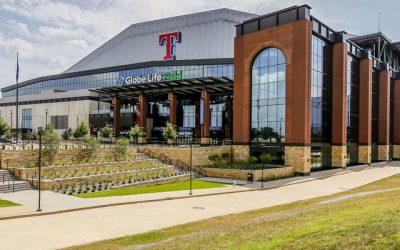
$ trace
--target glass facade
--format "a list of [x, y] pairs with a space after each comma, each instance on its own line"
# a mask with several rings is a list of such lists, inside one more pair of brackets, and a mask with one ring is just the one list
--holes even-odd
[[394, 91], [394, 80], [392, 77], [390, 80], [390, 135], [389, 140], [391, 145], [393, 142], [393, 138], [394, 132], [393, 134], [394, 126]]
[[185, 128], [195, 128], [196, 126], [196, 107], [194, 103], [190, 100], [182, 100], [182, 110], [183, 108], [182, 116], [183, 114], [182, 121], [182, 127]]
[[371, 132], [372, 139], [372, 143], [378, 143], [378, 127], [379, 121], [378, 123], [379, 115], [379, 71], [375, 69], [373, 69], [372, 74], [372, 123], [372, 134]]
[[347, 142], [351, 142], [358, 143], [359, 113], [359, 84], [360, 86], [359, 79], [359, 60], [349, 54], [348, 58], [347, 71], [347, 113]]
[[311, 73], [312, 77], [311, 82], [311, 100], [312, 104], [310, 117], [311, 115], [311, 168], [315, 169], [323, 167], [327, 167], [331, 165], [331, 132], [332, 128], [331, 124], [332, 118], [332, 48], [331, 44], [322, 38], [315, 35], [312, 36], [312, 60]]
[[251, 117], [251, 142], [283, 142], [285, 133], [285, 108], [286, 86], [286, 65], [284, 56], [280, 50], [274, 48], [270, 48], [263, 51], [257, 56], [253, 64], [252, 71], [252, 99], [251, 106], [252, 110]]
[[224, 104], [222, 103], [215, 103], [210, 105], [211, 121], [210, 126], [211, 124], [210, 129], [213, 130], [218, 130], [222, 129], [223, 123], [223, 114]]
[[378, 161], [378, 142], [379, 120], [379, 71], [375, 68], [373, 68], [372, 73], [372, 108], [371, 129], [371, 160], [374, 161]]
[[[166, 72], [181, 71], [182, 73], [182, 79], [186, 79], [202, 77], [220, 77], [224, 76], [233, 78], [233, 64], [219, 64], [217, 65], [197, 65], [175, 66], [158, 66], [132, 69], [119, 71], [72, 77], [42, 81], [28, 85], [19, 88], [19, 95], [39, 94], [44, 90], [61, 90], [65, 91], [69, 90], [88, 89], [92, 89], [117, 85], [117, 81], [120, 77], [137, 76], [141, 76], [149, 74]], [[15, 89], [3, 92], [3, 97], [8, 97], [17, 95]]]
[[283, 54], [279, 49], [273, 48], [269, 48], [262, 51], [255, 59], [252, 66], [251, 99], [251, 155], [257, 155], [270, 154], [268, 164], [279, 165], [284, 165], [284, 159], [285, 124], [286, 78], [286, 62]]
[[28, 109], [22, 109], [22, 129], [32, 129], [32, 109], [30, 108]]
[[313, 36], [312, 43], [312, 90], [311, 94], [312, 100], [311, 126], [312, 142], [330, 142], [331, 134], [331, 102], [332, 82], [331, 78], [332, 72], [332, 49], [330, 44], [315, 36]]

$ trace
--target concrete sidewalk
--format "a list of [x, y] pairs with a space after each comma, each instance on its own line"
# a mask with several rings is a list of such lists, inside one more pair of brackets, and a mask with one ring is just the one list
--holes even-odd
[[[335, 169], [313, 172], [308, 176], [302, 176], [263, 182], [263, 188], [261, 182], [248, 183], [244, 181], [236, 181], [237, 186], [232, 186], [235, 180], [229, 179], [214, 178], [204, 177], [199, 180], [224, 183], [228, 186], [220, 188], [198, 189], [193, 191], [193, 196], [188, 196], [189, 190], [143, 194], [121, 196], [94, 198], [86, 199], [68, 195], [47, 191], [42, 191], [42, 198], [41, 213], [37, 213], [38, 203], [38, 190], [31, 190], [13, 193], [0, 193], [0, 199], [12, 201], [22, 205], [22, 206], [5, 209], [0, 209], [0, 220], [15, 217], [35, 216], [48, 213], [56, 213], [66, 211], [95, 208], [114, 205], [155, 201], [177, 199], [236, 192], [251, 191], [255, 189], [269, 189], [291, 185], [298, 183], [306, 182], [329, 177], [367, 169], [385, 167], [384, 163], [378, 163], [371, 166], [365, 165], [360, 165], [351, 167], [344, 169]], [[397, 166], [397, 163], [393, 163], [393, 166]]]
[[[189, 190], [143, 194], [116, 196], [96, 198], [83, 198], [57, 193], [50, 191], [42, 191], [41, 205], [42, 213], [50, 213], [104, 206], [128, 203], [135, 203], [183, 198], [195, 197], [199, 196], [220, 194], [221, 193], [227, 193], [253, 190], [249, 188], [238, 186], [234, 187], [230, 185], [224, 187], [216, 188], [196, 189], [192, 191], [193, 195], [189, 197]], [[9, 217], [35, 215], [41, 214], [37, 212], [38, 204], [38, 190], [29, 190], [13, 193], [0, 193], [0, 199], [14, 202], [20, 204], [18, 207], [0, 208], [0, 220]]]
[[53, 249], [88, 243], [90, 242], [146, 232], [171, 226], [224, 215], [268, 207], [333, 194], [357, 187], [400, 173], [400, 167], [380, 167], [348, 172], [324, 178], [284, 186], [272, 189], [207, 196], [184, 199], [170, 200], [109, 207], [50, 215], [34, 217], [0, 221], [0, 234], [3, 238], [0, 242], [0, 249]]

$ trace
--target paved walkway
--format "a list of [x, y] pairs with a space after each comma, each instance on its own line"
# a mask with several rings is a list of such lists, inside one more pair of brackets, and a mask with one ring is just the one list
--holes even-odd
[[[79, 198], [74, 196], [66, 195], [49, 191], [42, 191], [42, 203], [41, 208], [43, 213], [50, 212], [55, 212], [101, 206], [124, 203], [142, 202], [155, 200], [183, 198], [188, 197], [188, 191], [180, 191], [121, 196], [86, 199]], [[0, 199], [12, 201], [23, 206], [13, 209], [0, 209], [0, 219], [12, 216], [18, 216], [30, 214], [37, 214], [38, 202], [38, 190], [29, 190], [13, 193], [0, 193]], [[321, 178], [326, 178], [332, 176], [372, 168], [366, 164], [345, 169], [335, 169], [317, 172], [312, 172], [310, 176], [302, 176], [270, 181], [263, 183], [264, 189], [269, 189], [298, 183], [311, 181]], [[221, 188], [201, 189], [193, 190], [193, 196], [200, 196], [224, 193], [243, 191], [262, 188], [262, 182], [255, 182], [250, 184], [244, 181], [237, 180], [235, 188], [232, 185], [235, 180], [205, 177], [200, 180], [225, 183], [229, 186]], [[384, 165], [377, 164], [372, 167], [379, 167]]]
[[[57, 212], [67, 210], [80, 209], [101, 206], [125, 203], [146, 202], [190, 197], [188, 189], [183, 191], [163, 192], [155, 193], [119, 196], [110, 197], [92, 198], [88, 199], [57, 193], [50, 191], [42, 191], [41, 196], [41, 205], [42, 213], [51, 212]], [[5, 217], [26, 215], [33, 214], [37, 215], [38, 201], [38, 190], [29, 190], [13, 193], [0, 193], [0, 199], [14, 202], [23, 205], [18, 207], [14, 207], [9, 209], [0, 209], [0, 219]], [[193, 190], [193, 197], [243, 191], [251, 190], [250, 188], [238, 186], [234, 187], [230, 185], [229, 186], [217, 188], [197, 189]]]
[[[337, 168], [325, 170], [311, 172], [310, 176], [299, 176], [288, 178], [271, 181], [266, 181], [263, 183], [259, 181], [251, 183], [245, 182], [247, 181], [228, 179], [218, 178], [204, 177], [199, 180], [214, 182], [218, 182], [232, 185], [235, 181], [237, 185], [254, 189], [267, 189], [279, 187], [286, 185], [291, 185], [297, 183], [309, 181], [317, 179], [325, 178], [330, 177], [334, 175], [338, 175], [356, 171], [378, 167], [383, 167], [388, 164], [384, 162], [380, 162], [378, 163], [373, 163], [371, 166], [366, 164], [362, 165], [358, 165], [350, 166], [344, 169], [340, 168]], [[388, 165], [395, 166], [400, 166], [400, 162], [396, 161]]]
[[136, 234], [176, 225], [219, 216], [267, 207], [333, 194], [364, 185], [368, 183], [400, 173], [400, 167], [381, 167], [348, 172], [330, 177], [293, 184], [271, 189], [249, 192], [245, 192], [179, 199], [109, 207], [49, 215], [0, 221], [0, 249], [53, 249], [83, 244], [95, 241]]

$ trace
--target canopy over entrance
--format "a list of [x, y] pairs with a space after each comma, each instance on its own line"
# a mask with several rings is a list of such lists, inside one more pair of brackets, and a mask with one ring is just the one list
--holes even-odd
[[165, 96], [172, 92], [176, 94], [185, 95], [199, 94], [206, 89], [211, 95], [216, 94], [227, 94], [233, 92], [233, 79], [229, 77], [205, 77], [201, 78], [197, 78], [169, 81], [125, 85], [119, 86], [105, 87], [98, 89], [90, 90], [101, 94], [103, 100], [111, 100], [113, 97], [117, 97], [122, 100], [128, 100], [137, 99], [143, 95], [150, 97], [160, 97]]

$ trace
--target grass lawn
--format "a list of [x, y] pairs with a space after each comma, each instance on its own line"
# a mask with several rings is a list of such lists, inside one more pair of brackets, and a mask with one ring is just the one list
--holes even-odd
[[5, 207], [18, 206], [19, 204], [5, 200], [0, 200], [0, 207]]
[[[184, 182], [169, 184], [164, 184], [146, 187], [133, 187], [120, 189], [116, 189], [98, 192], [82, 194], [76, 194], [75, 196], [83, 198], [93, 198], [113, 196], [117, 196], [137, 194], [155, 193], [160, 192], [178, 191], [183, 190], [189, 190], [189, 186], [190, 184], [188, 180]], [[225, 186], [223, 184], [203, 181], [193, 180], [192, 184], [192, 188], [195, 189], [216, 188]]]
[[109, 240], [72, 248], [85, 250], [102, 249], [247, 249], [400, 249], [400, 176], [394, 176], [368, 185], [334, 195], [258, 210], [215, 218], [172, 227], [147, 233]]

